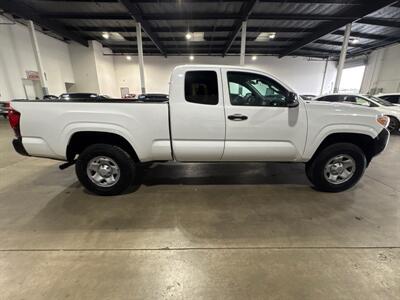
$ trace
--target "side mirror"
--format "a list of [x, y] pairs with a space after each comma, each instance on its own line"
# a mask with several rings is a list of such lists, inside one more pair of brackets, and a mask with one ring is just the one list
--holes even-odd
[[297, 94], [293, 92], [289, 92], [288, 95], [288, 107], [295, 107], [299, 106], [299, 103]]

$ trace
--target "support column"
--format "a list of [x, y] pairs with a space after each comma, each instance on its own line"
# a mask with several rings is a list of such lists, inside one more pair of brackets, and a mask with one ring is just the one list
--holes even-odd
[[347, 51], [352, 25], [351, 23], [350, 23], [346, 25], [346, 27], [342, 47], [339, 60], [337, 74], [335, 83], [334, 88], [334, 93], [338, 93], [344, 65], [346, 58]]
[[240, 58], [240, 65], [244, 65], [245, 63], [245, 56], [246, 40], [247, 22], [248, 21], [244, 21], [242, 22], [241, 33], [241, 41]]
[[324, 94], [323, 93], [323, 91], [325, 83], [326, 76], [327, 70], [329, 60], [329, 56], [326, 60], [324, 70], [322, 82], [320, 91], [320, 95]]
[[142, 36], [141, 23], [137, 22], [136, 25], [136, 35], [138, 51], [138, 58], [140, 75], [141, 89], [142, 94], [145, 94], [146, 92], [145, 85], [144, 66], [143, 54], [142, 41]]
[[33, 22], [30, 20], [28, 20], [28, 26], [31, 39], [35, 57], [36, 62], [38, 70], [40, 81], [43, 93], [43, 95], [48, 95], [48, 89], [46, 77], [43, 66], [39, 47]]

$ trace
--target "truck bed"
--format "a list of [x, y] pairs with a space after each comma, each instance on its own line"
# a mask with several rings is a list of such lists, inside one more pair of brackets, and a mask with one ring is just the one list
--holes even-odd
[[71, 101], [49, 100], [13, 100], [11, 106], [21, 114], [21, 125], [22, 142], [28, 154], [65, 160], [67, 146], [73, 134], [79, 131], [98, 132], [98, 131], [118, 134], [123, 137], [132, 145], [141, 161], [164, 160], [172, 160], [169, 127], [169, 109], [168, 102], [150, 101], [141, 102], [122, 99], [96, 100], [85, 99], [80, 101], [75, 99]]

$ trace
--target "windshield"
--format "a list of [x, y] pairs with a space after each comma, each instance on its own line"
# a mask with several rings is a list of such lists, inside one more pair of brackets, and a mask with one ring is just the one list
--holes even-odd
[[395, 105], [390, 102], [377, 97], [366, 95], [365, 96], [365, 97], [374, 101], [380, 104], [380, 105], [387, 106], [393, 106]]

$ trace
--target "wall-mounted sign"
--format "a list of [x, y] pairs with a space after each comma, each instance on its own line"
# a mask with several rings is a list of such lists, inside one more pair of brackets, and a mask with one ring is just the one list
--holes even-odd
[[26, 71], [26, 79], [31, 80], [40, 80], [39, 73], [38, 71]]

